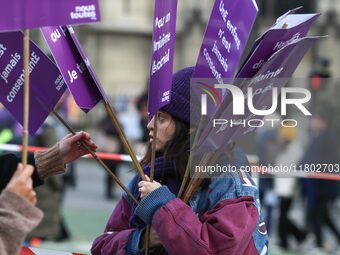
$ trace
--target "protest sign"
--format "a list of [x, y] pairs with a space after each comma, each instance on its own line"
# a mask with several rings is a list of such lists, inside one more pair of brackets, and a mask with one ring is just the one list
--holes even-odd
[[[31, 51], [30, 56], [29, 68], [31, 84], [30, 97], [30, 114], [29, 133], [32, 135], [37, 131], [62, 96], [66, 88], [63, 78], [58, 69], [52, 61], [31, 41], [30, 44]], [[12, 32], [0, 33], [0, 84], [1, 88], [0, 99], [1, 102], [20, 124], [23, 124], [23, 89], [24, 81], [23, 58], [23, 47], [22, 40], [24, 35], [20, 31]]]
[[[213, 84], [206, 84], [202, 81], [192, 85], [192, 97], [196, 95], [197, 99], [201, 97], [203, 91], [208, 90], [217, 97], [220, 105], [224, 96], [224, 92], [217, 94], [211, 87], [215, 84], [222, 84], [226, 82], [231, 82], [235, 75], [242, 55], [255, 20], [258, 10], [256, 2], [252, 0], [245, 0], [233, 1], [221, 0], [215, 2], [206, 30], [193, 76], [192, 78], [200, 78], [205, 79], [210, 78], [214, 79]], [[218, 105], [215, 101], [210, 100], [208, 107], [208, 118], [217, 109]]]
[[98, 0], [57, 0], [59, 1], [51, 0], [32, 0], [28, 1], [24, 0], [12, 0], [3, 2], [0, 11], [0, 31], [5, 31], [25, 29], [29, 29], [38, 27], [59, 25], [87, 23], [100, 21], [99, 2]]
[[41, 28], [41, 30], [61, 72], [77, 104], [83, 111], [88, 112], [102, 99], [107, 100], [105, 95], [90, 63], [82, 49], [72, 27], [70, 26], [61, 26], [59, 27], [49, 27]]
[[265, 63], [275, 52], [298, 39], [306, 36], [312, 25], [315, 21], [321, 14], [291, 14], [284, 17], [261, 36], [256, 42], [253, 47], [243, 66], [237, 75], [237, 78], [251, 78]]
[[257, 73], [252, 79], [245, 79], [240, 83], [241, 87], [227, 85], [218, 87], [233, 90], [233, 93], [228, 93], [227, 97], [223, 103], [225, 103], [221, 110], [216, 113], [207, 126], [202, 135], [198, 144], [194, 149], [196, 153], [202, 153], [218, 149], [223, 151], [231, 143], [235, 141], [240, 137], [256, 129], [264, 116], [253, 113], [258, 111], [273, 110], [272, 106], [275, 101], [277, 107], [277, 97], [281, 88], [285, 86], [305, 54], [308, 50], [320, 37], [309, 37], [299, 39], [281, 49], [274, 54]]
[[170, 103], [170, 94], [172, 83], [172, 79], [176, 30], [177, 0], [155, 0], [155, 6], [153, 27], [152, 48], [152, 55], [149, 86], [148, 110], [150, 119], [156, 114], [159, 109]]

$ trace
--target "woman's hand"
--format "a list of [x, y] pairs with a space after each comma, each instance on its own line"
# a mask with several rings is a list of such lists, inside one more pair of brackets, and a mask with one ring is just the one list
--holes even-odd
[[34, 170], [33, 166], [29, 165], [28, 165], [24, 168], [22, 164], [18, 164], [16, 171], [7, 185], [5, 189], [6, 190], [14, 193], [29, 201], [31, 204], [35, 205], [37, 201], [35, 192], [33, 189], [33, 182], [31, 176], [32, 175]]
[[97, 148], [97, 147], [92, 140], [89, 134], [85, 132], [81, 131], [82, 132], [77, 132], [75, 135], [71, 134], [68, 135], [63, 138], [59, 143], [60, 152], [62, 159], [63, 163], [66, 164], [71, 162], [79, 158], [80, 157], [89, 153], [80, 143], [81, 142], [82, 142], [95, 152]]
[[149, 177], [146, 174], [145, 176], [147, 181], [141, 181], [138, 183], [139, 191], [141, 194], [141, 198], [143, 198], [153, 191], [161, 187], [162, 185], [159, 183], [155, 181], [151, 182]]

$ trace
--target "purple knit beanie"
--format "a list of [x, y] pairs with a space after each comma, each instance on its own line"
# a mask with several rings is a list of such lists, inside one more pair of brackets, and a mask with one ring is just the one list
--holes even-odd
[[196, 109], [197, 107], [190, 103], [190, 80], [192, 76], [194, 71], [194, 67], [187, 67], [180, 70], [173, 74], [172, 88], [170, 94], [170, 104], [164, 106], [161, 110], [166, 112], [178, 119], [186, 123], [190, 124], [190, 109], [191, 107], [191, 114], [196, 113]]

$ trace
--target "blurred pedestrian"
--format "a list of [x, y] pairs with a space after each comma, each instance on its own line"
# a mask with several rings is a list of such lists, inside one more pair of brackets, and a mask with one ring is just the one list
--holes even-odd
[[140, 140], [144, 143], [148, 142], [149, 140], [149, 130], [147, 129], [147, 125], [149, 121], [148, 116], [148, 96], [146, 92], [145, 91], [137, 100], [137, 107], [140, 117], [140, 129], [142, 130], [142, 134]]
[[[290, 249], [289, 238], [294, 237], [298, 243], [302, 245], [305, 240], [307, 236], [307, 232], [302, 227], [298, 227], [296, 223], [289, 217], [289, 213], [295, 197], [297, 197], [298, 183], [295, 177], [291, 177], [287, 176], [282, 177], [278, 176], [275, 180], [275, 191], [279, 199], [279, 209], [278, 230], [279, 244], [283, 249], [288, 250]], [[298, 150], [293, 142], [297, 136], [296, 132], [296, 128], [290, 127], [283, 127], [279, 129], [279, 133], [281, 138], [288, 146], [281, 152], [276, 161], [276, 164], [282, 166], [286, 166], [297, 163], [299, 159], [300, 155], [298, 155], [297, 150]]]
[[[265, 126], [257, 130], [256, 141], [256, 150], [258, 157], [258, 164], [263, 167], [271, 167], [275, 166], [276, 159], [279, 154], [282, 150], [283, 146], [285, 146], [284, 140], [281, 139], [279, 132], [279, 126], [275, 125], [276, 126]], [[262, 174], [259, 180], [259, 197], [264, 210], [264, 215], [268, 233], [270, 234], [271, 230], [272, 220], [272, 212], [278, 203], [277, 195], [274, 191], [274, 176], [267, 174]], [[272, 119], [281, 119], [276, 113], [272, 115], [265, 118]]]
[[[111, 120], [107, 114], [100, 122], [100, 127], [104, 132], [104, 136], [102, 144], [100, 149], [105, 152], [118, 154], [124, 152], [122, 143], [116, 130]], [[105, 177], [105, 198], [110, 199], [114, 199], [114, 194], [113, 192], [115, 183], [110, 175], [106, 174]], [[113, 174], [117, 175], [118, 169], [120, 162], [113, 160], [102, 160], [106, 164]]]
[[[339, 194], [339, 183], [335, 181], [312, 179], [304, 180], [304, 191], [307, 197], [307, 220], [316, 238], [316, 244], [317, 248], [322, 248], [324, 244], [322, 229], [327, 226], [334, 235], [339, 245], [340, 243], [340, 233], [330, 214], [330, 207]], [[312, 138], [304, 156], [302, 159], [300, 164], [305, 167], [306, 171], [311, 171], [310, 167], [315, 167], [319, 164], [326, 166], [326, 170], [334, 169], [335, 165], [339, 163], [339, 158], [338, 151], [339, 145], [336, 135], [331, 128], [331, 124], [333, 113], [328, 109], [321, 108], [318, 113], [313, 116], [311, 123], [311, 132]]]
[[[62, 198], [65, 190], [64, 179], [63, 175], [54, 175], [45, 179], [44, 184], [36, 189], [38, 202], [36, 206], [43, 211], [44, 217], [41, 222], [28, 236], [28, 241], [32, 238], [38, 238], [42, 240], [60, 241], [68, 239], [70, 235], [62, 215]], [[42, 126], [40, 134], [36, 138], [37, 142], [37, 146], [45, 147], [49, 147], [56, 143], [57, 139], [54, 118], [49, 117]]]

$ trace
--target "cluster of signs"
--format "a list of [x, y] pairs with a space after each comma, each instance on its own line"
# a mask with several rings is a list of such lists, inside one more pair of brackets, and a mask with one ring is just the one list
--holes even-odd
[[[216, 0], [206, 30], [193, 75], [194, 81], [191, 86], [194, 94], [200, 99], [203, 91], [212, 90], [211, 96], [217, 95], [219, 100], [210, 100], [205, 107], [205, 113], [207, 117], [207, 124], [200, 138], [196, 151], [201, 152], [222, 148], [253, 129], [241, 125], [228, 128], [221, 126], [217, 132], [213, 125], [215, 119], [233, 119], [235, 115], [233, 94], [221, 84], [234, 84], [243, 94], [244, 105], [249, 105], [246, 101], [249, 96], [249, 89], [262, 92], [252, 94], [252, 108], [266, 110], [272, 101], [271, 90], [284, 87], [308, 49], [317, 41], [320, 37], [307, 37], [307, 33], [319, 14], [294, 14], [298, 9], [292, 10], [277, 19], [276, 23], [257, 39], [244, 63], [240, 66], [240, 61], [259, 10], [255, 0]], [[31, 46], [29, 67], [31, 88], [30, 95], [30, 114], [29, 133], [34, 134], [42, 124], [65, 91], [67, 86], [79, 107], [87, 113], [101, 100], [108, 100], [70, 24], [95, 22], [100, 20], [98, 0], [86, 0], [60, 1], [46, 0], [42, 2], [38, 0], [27, 1], [21, 0], [14, 0], [9, 2], [1, 9], [0, 32], [0, 101], [22, 125], [23, 87], [24, 80], [22, 35], [21, 31], [7, 32], [27, 28], [41, 27], [42, 32], [56, 61], [57, 66], [31, 41]], [[171, 101], [171, 92], [176, 30], [177, 0], [155, 0], [150, 74], [148, 111], [151, 117]], [[245, 106], [242, 118], [248, 121], [255, 117], [250, 108]], [[202, 79], [210, 79], [209, 85]], [[222, 133], [223, 128], [228, 131]]]
[[[300, 8], [292, 10], [279, 17], [273, 26], [268, 29], [261, 37], [256, 40], [244, 63], [240, 66], [240, 62], [258, 12], [258, 8], [255, 0], [215, 0], [211, 15], [205, 33], [195, 68], [191, 85], [191, 99], [196, 102], [203, 102], [199, 107], [194, 107], [193, 112], [201, 107], [205, 122], [200, 138], [193, 151], [199, 154], [219, 149], [223, 150], [232, 142], [255, 129], [254, 125], [242, 125], [243, 122], [262, 121], [263, 116], [275, 111], [276, 107], [270, 107], [277, 98], [281, 88], [285, 86], [308, 50], [320, 37], [307, 37], [307, 33], [320, 14], [295, 14]], [[148, 111], [150, 119], [165, 105], [171, 101], [171, 89], [176, 20], [176, 9], [177, 1], [168, 0], [162, 1], [155, 0], [154, 26], [152, 46], [152, 58], [150, 72], [149, 97]], [[232, 93], [224, 84], [231, 84], [237, 89], [237, 93]], [[198, 126], [196, 113], [192, 113], [192, 125]], [[237, 114], [237, 100], [242, 110], [242, 114]], [[242, 123], [230, 126], [228, 122], [232, 121], [237, 122], [241, 120]], [[206, 93], [210, 96], [212, 100], [207, 100]], [[253, 113], [261, 112], [262, 116]]]
[[[216, 150], [222, 151], [228, 147], [230, 143], [235, 141], [244, 135], [254, 130], [259, 126], [252, 123], [262, 122], [262, 118], [266, 115], [272, 114], [276, 109], [279, 91], [286, 85], [304, 56], [313, 44], [322, 37], [307, 37], [307, 33], [320, 14], [295, 14], [299, 8], [290, 11], [278, 18], [275, 24], [271, 27], [259, 38], [255, 42], [244, 63], [240, 66], [240, 60], [258, 11], [255, 1], [251, 0], [241, 0], [237, 1], [217, 0], [214, 5], [195, 70], [191, 87], [192, 97], [202, 98], [202, 91], [208, 92], [206, 88], [210, 86], [212, 100], [201, 106], [206, 122], [198, 142], [193, 149], [198, 154]], [[304, 114], [308, 116], [308, 112], [300, 102], [294, 102]], [[218, 96], [222, 98], [219, 105], [214, 98], [219, 90]], [[237, 67], [241, 66], [237, 73]], [[302, 92], [293, 90], [290, 92]]]
[[0, 84], [1, 88], [0, 101], [21, 125], [23, 122], [23, 87], [25, 74], [23, 69], [23, 33], [16, 30], [40, 27], [45, 38], [58, 65], [57, 66], [30, 40], [30, 59], [29, 63], [30, 85], [30, 111], [29, 132], [32, 136], [38, 130], [65, 92], [67, 85], [79, 107], [86, 112], [93, 108], [101, 99], [107, 100], [90, 63], [86, 57], [77, 38], [70, 24], [76, 24], [100, 21], [99, 5], [98, 0], [88, 0], [58, 1], [48, 0], [44, 1], [34, 0], [30, 1], [14, 0], [5, 4], [1, 10], [0, 29]]

